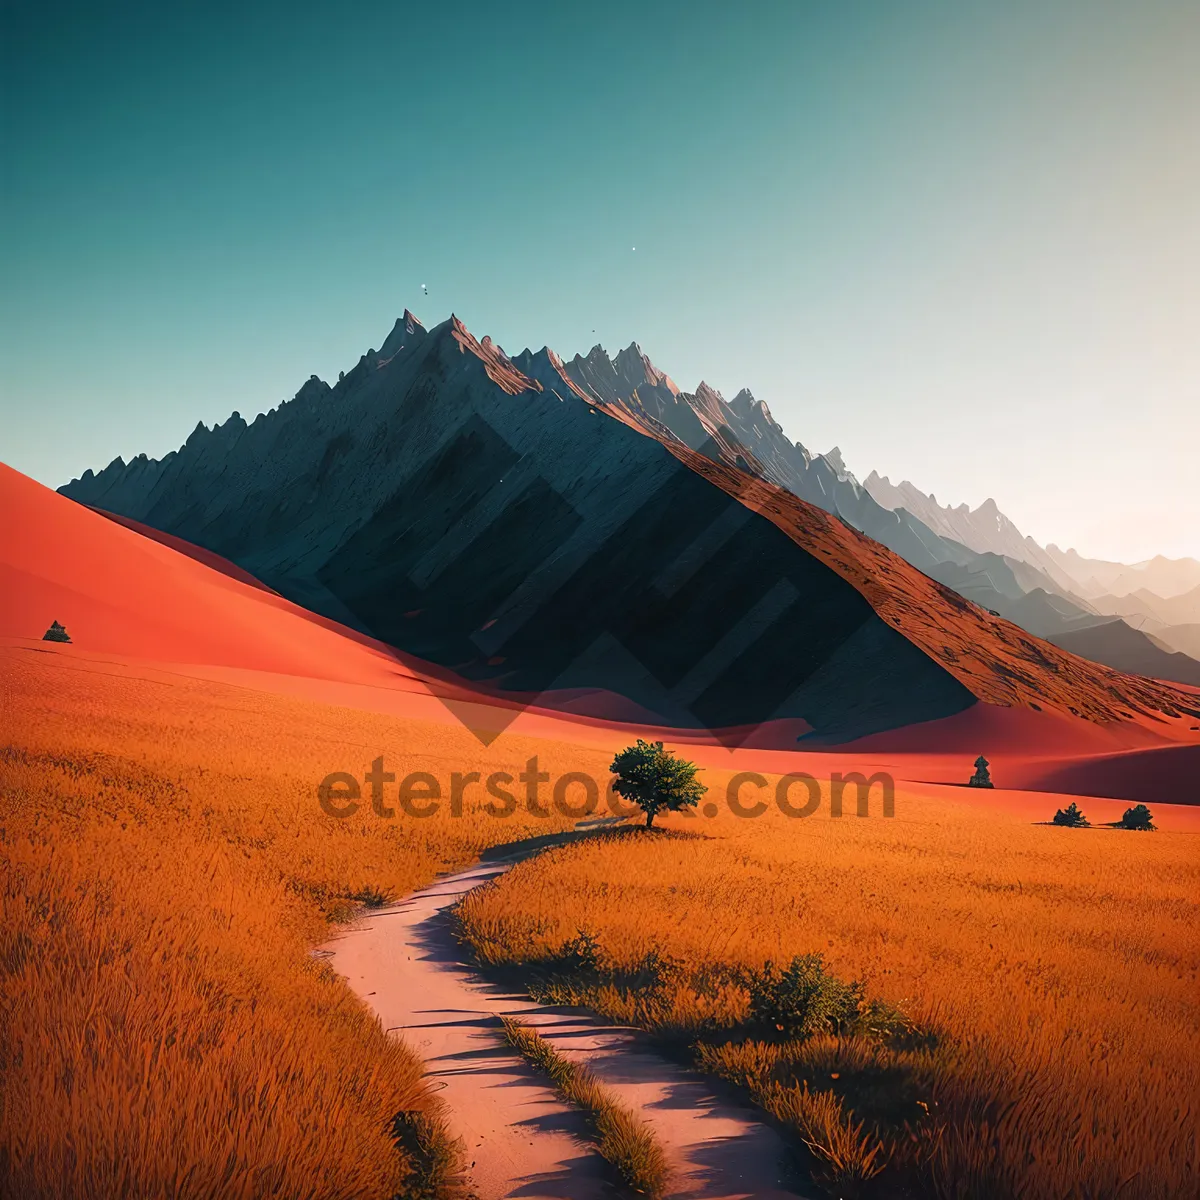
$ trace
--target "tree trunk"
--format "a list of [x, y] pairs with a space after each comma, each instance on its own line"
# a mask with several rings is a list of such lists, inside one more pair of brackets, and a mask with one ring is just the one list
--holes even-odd
[[652, 827], [653, 820], [655, 815], [653, 810], [647, 811], [646, 828], [649, 829]]

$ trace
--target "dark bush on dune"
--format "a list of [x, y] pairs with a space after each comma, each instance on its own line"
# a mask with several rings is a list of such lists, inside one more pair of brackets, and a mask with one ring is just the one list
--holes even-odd
[[1057, 810], [1052, 823], [1057, 826], [1076, 828], [1090, 827], [1090, 823], [1074, 801], [1067, 808]]
[[1125, 811], [1118, 825], [1119, 828], [1143, 831], [1151, 831], [1155, 829], [1150, 811], [1146, 805], [1139, 804]]

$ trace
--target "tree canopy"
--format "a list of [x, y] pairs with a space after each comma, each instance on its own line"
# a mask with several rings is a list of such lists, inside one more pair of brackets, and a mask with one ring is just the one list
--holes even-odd
[[655, 816], [662, 811], [678, 811], [695, 806], [708, 789], [696, 779], [697, 768], [694, 763], [677, 758], [674, 752], [666, 749], [661, 741], [652, 743], [639, 738], [636, 745], [625, 748], [616, 755], [609, 769], [617, 776], [613, 786], [615, 792], [640, 807], [646, 815], [646, 827], [651, 829]]

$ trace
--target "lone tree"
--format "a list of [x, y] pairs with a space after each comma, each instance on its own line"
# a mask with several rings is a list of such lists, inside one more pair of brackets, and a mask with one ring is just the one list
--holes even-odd
[[1057, 810], [1053, 820], [1053, 825], [1077, 828], [1089, 827], [1090, 823], [1074, 801], [1067, 808]]
[[968, 786], [982, 788], [993, 788], [994, 784], [991, 780], [988, 768], [989, 764], [988, 760], [981, 754], [975, 761], [976, 772], [968, 781]]
[[57, 620], [54, 620], [49, 628], [43, 636], [42, 640], [54, 642], [66, 643], [70, 643], [71, 639], [68, 634], [66, 628], [60, 624]]
[[1125, 811], [1121, 820], [1118, 824], [1120, 828], [1133, 830], [1148, 831], [1155, 830], [1151, 812], [1145, 804], [1139, 804]]
[[616, 777], [613, 787], [615, 792], [640, 807], [646, 815], [646, 829], [651, 828], [655, 817], [660, 811], [678, 811], [695, 806], [708, 789], [695, 778], [697, 769], [694, 763], [676, 758], [674, 751], [665, 750], [662, 742], [649, 743], [639, 738], [636, 745], [628, 747], [617, 754], [609, 767]]

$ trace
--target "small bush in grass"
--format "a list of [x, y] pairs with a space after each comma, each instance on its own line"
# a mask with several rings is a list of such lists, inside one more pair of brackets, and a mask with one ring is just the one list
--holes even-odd
[[600, 969], [602, 952], [599, 942], [594, 933], [587, 929], [579, 929], [574, 937], [565, 942], [562, 948], [552, 963], [554, 970], [573, 975], [593, 976]]
[[1151, 831], [1155, 829], [1152, 819], [1152, 814], [1146, 805], [1139, 804], [1126, 810], [1118, 824], [1120, 828], [1134, 830]]
[[1075, 828], [1089, 827], [1090, 823], [1074, 801], [1067, 808], [1057, 810], [1053, 819], [1053, 825]]
[[842, 981], [826, 970], [822, 954], [796, 955], [785, 968], [768, 961], [761, 969], [747, 971], [741, 980], [750, 995], [750, 1010], [752, 1021], [791, 1038], [805, 1038], [817, 1033], [839, 1033], [854, 1026], [862, 1016], [864, 989], [862, 983]]
[[374, 884], [367, 884], [350, 893], [349, 899], [360, 903], [369, 908], [380, 908], [390, 903], [390, 896]]
[[934, 1030], [916, 1022], [899, 1006], [877, 999], [871, 999], [863, 1005], [853, 1030], [855, 1034], [880, 1042], [897, 1049], [916, 1050], [920, 1049], [933, 1050], [938, 1044], [938, 1035]]

